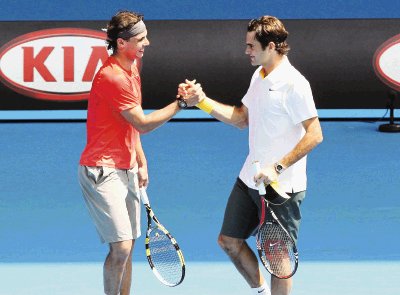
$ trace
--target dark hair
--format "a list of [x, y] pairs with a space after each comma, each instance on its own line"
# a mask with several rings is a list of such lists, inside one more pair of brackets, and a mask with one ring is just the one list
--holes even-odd
[[121, 32], [126, 30], [130, 30], [135, 24], [144, 19], [143, 15], [141, 14], [125, 10], [124, 11], [120, 11], [115, 14], [109, 22], [107, 26], [107, 39], [106, 41], [108, 45], [107, 49], [112, 49], [115, 54], [117, 50], [117, 40]]
[[287, 44], [286, 39], [289, 34], [286, 30], [283, 24], [280, 20], [275, 17], [271, 16], [263, 16], [257, 19], [252, 19], [249, 23], [247, 29], [248, 32], [252, 32], [255, 31], [255, 37], [257, 41], [261, 43], [263, 50], [267, 47], [270, 42], [274, 43], [276, 48], [275, 50], [282, 55], [286, 55], [290, 49], [289, 45]]

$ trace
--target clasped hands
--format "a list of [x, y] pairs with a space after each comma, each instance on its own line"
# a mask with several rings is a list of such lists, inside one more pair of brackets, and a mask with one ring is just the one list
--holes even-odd
[[195, 79], [191, 81], [186, 79], [184, 83], [180, 83], [178, 87], [178, 91], [177, 98], [181, 98], [182, 99], [187, 103], [188, 107], [191, 107], [196, 105], [206, 97], [205, 93], [203, 91], [200, 83], [196, 83]]

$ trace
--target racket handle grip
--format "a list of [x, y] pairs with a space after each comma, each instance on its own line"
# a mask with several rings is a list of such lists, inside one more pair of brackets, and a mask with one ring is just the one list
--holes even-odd
[[[260, 173], [261, 169], [260, 162], [258, 161], [254, 161], [253, 163], [253, 167], [256, 175], [257, 174]], [[260, 195], [264, 195], [266, 194], [266, 190], [264, 184], [265, 183], [262, 183], [257, 186], [257, 187]]]
[[147, 194], [146, 189], [145, 187], [141, 187], [139, 190], [140, 192], [140, 196], [143, 204], [148, 204], [149, 206], [149, 200]]

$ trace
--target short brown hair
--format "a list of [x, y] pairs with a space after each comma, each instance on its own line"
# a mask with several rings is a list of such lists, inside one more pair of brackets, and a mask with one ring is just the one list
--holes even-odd
[[144, 19], [143, 15], [135, 12], [124, 10], [125, 11], [120, 11], [115, 14], [110, 21], [107, 26], [107, 39], [108, 49], [112, 49], [114, 53], [116, 53], [117, 47], [117, 39], [119, 38], [119, 34], [123, 31], [131, 29], [135, 24]]
[[276, 48], [275, 50], [282, 55], [287, 55], [290, 48], [286, 41], [286, 39], [289, 34], [286, 30], [283, 24], [280, 20], [275, 17], [271, 16], [263, 16], [257, 19], [252, 19], [249, 23], [247, 29], [248, 32], [252, 32], [255, 31], [255, 37], [257, 41], [261, 43], [263, 50], [267, 47], [270, 42], [274, 43]]

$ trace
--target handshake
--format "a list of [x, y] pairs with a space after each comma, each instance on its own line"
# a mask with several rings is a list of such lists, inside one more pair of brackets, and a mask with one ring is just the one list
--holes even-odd
[[196, 83], [196, 80], [194, 80], [190, 81], [186, 79], [184, 83], [179, 84], [177, 98], [179, 98], [185, 101], [188, 107], [191, 107], [196, 106], [202, 101], [206, 98], [206, 97], [205, 93], [204, 93], [200, 83]]

